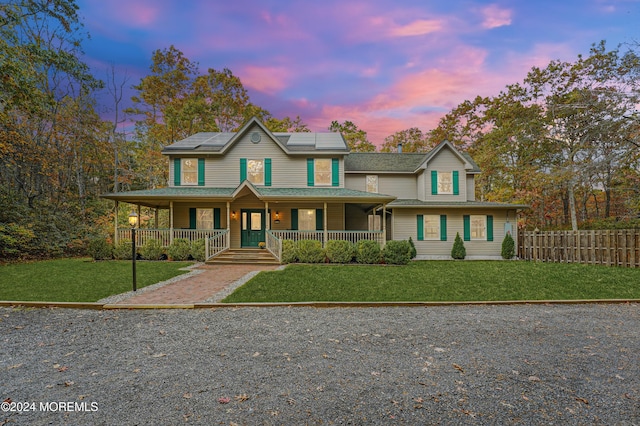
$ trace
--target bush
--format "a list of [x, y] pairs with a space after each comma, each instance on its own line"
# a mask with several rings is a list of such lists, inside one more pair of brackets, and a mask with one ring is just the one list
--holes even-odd
[[95, 260], [106, 260], [112, 258], [113, 247], [109, 244], [105, 238], [101, 237], [97, 237], [90, 240], [88, 246], [88, 254]]
[[501, 252], [502, 258], [508, 260], [513, 258], [515, 254], [515, 243], [510, 233], [507, 233], [502, 243], [502, 247]]
[[464, 246], [463, 240], [460, 238], [459, 233], [456, 233], [456, 237], [454, 241], [453, 247], [451, 253], [451, 257], [454, 259], [458, 259], [460, 260], [465, 258], [466, 256], [466, 250]]
[[356, 245], [356, 262], [363, 264], [376, 264], [380, 263], [381, 257], [381, 252], [379, 244], [377, 242], [369, 240], [360, 240]]
[[410, 246], [410, 259], [414, 259], [417, 255], [417, 251], [414, 243], [411, 237], [410, 236], [408, 242]]
[[183, 261], [189, 259], [191, 249], [189, 240], [184, 238], [174, 239], [171, 245], [167, 248], [167, 253], [171, 260], [178, 261]]
[[355, 252], [353, 244], [348, 241], [342, 240], [328, 240], [326, 247], [326, 254], [330, 262], [335, 263], [350, 263], [353, 259]]
[[160, 240], [156, 239], [150, 239], [141, 247], [140, 247], [139, 251], [143, 258], [147, 260], [159, 260], [165, 251]]
[[281, 263], [294, 263], [298, 261], [297, 254], [297, 249], [295, 241], [291, 240], [282, 240], [282, 254]]
[[131, 247], [132, 242], [129, 240], [123, 240], [116, 244], [113, 250], [113, 257], [117, 260], [132, 260], [132, 245]]
[[199, 262], [204, 262], [206, 259], [206, 239], [199, 239], [192, 242], [190, 249], [190, 254], [193, 259]]
[[382, 251], [383, 261], [388, 264], [401, 265], [406, 265], [410, 260], [411, 247], [408, 241], [404, 240], [392, 240], [388, 241]]
[[298, 260], [302, 263], [320, 263], [324, 262], [325, 258], [325, 254], [320, 241], [312, 240], [299, 240], [296, 245], [296, 251]]
[[25, 254], [30, 250], [31, 244], [35, 239], [35, 233], [29, 229], [14, 223], [0, 223], [0, 257], [19, 257], [23, 254]]

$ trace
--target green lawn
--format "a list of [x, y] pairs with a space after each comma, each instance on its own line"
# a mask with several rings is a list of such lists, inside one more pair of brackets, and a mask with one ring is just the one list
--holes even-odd
[[[83, 302], [94, 302], [108, 296], [132, 290], [132, 261], [105, 261], [95, 262], [89, 259], [60, 259], [56, 260], [29, 263], [13, 264], [0, 266], [0, 300], [7, 301]], [[191, 265], [193, 262], [137, 262], [137, 287], [142, 288], [187, 272], [178, 269]]]
[[349, 265], [340, 266], [320, 265], [290, 265], [283, 271], [262, 272], [225, 299], [224, 303], [253, 302], [353, 301], [480, 301], [590, 299], [640, 299], [640, 269], [620, 268], [571, 264], [536, 263], [520, 261], [418, 261], [405, 266], [371, 266]]

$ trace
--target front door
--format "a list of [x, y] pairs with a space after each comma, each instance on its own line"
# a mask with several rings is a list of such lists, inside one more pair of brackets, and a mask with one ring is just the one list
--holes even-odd
[[264, 210], [243, 209], [241, 212], [241, 247], [258, 247], [258, 244], [265, 241], [265, 214]]

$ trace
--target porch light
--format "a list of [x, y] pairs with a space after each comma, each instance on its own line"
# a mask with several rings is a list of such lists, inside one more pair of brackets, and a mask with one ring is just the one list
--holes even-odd
[[128, 219], [128, 221], [131, 227], [134, 228], [135, 228], [138, 223], [138, 215], [134, 212], [133, 211], [129, 214]]
[[236, 213], [237, 212], [233, 211], [231, 213], [231, 218], [235, 220], [236, 218]]
[[280, 214], [277, 210], [275, 213], [275, 218], [274, 216], [275, 220], [274, 223], [279, 224], [280, 222]]

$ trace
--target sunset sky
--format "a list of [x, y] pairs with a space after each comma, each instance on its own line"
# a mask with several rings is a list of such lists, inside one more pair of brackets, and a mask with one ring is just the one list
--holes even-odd
[[506, 85], [522, 81], [532, 66], [545, 66], [554, 58], [573, 62], [579, 54], [587, 55], [591, 44], [605, 39], [610, 49], [622, 43], [640, 43], [640, 0], [538, 0], [534, 1], [410, 0], [326, 0], [321, 2], [302, 0], [234, 0], [230, 1], [180, 0], [78, 0], [79, 14], [91, 38], [84, 43], [85, 60], [98, 78], [103, 78], [112, 64], [121, 75], [128, 74], [130, 87], [149, 73], [152, 51], [174, 45], [192, 61], [198, 62], [200, 70], [228, 68], [241, 79], [253, 102], [279, 118], [300, 116], [314, 131], [326, 131], [332, 120], [350, 120], [367, 132], [371, 141], [377, 145], [396, 131], [416, 126], [425, 131], [434, 128], [441, 117], [461, 102], [475, 97], [497, 95]]

